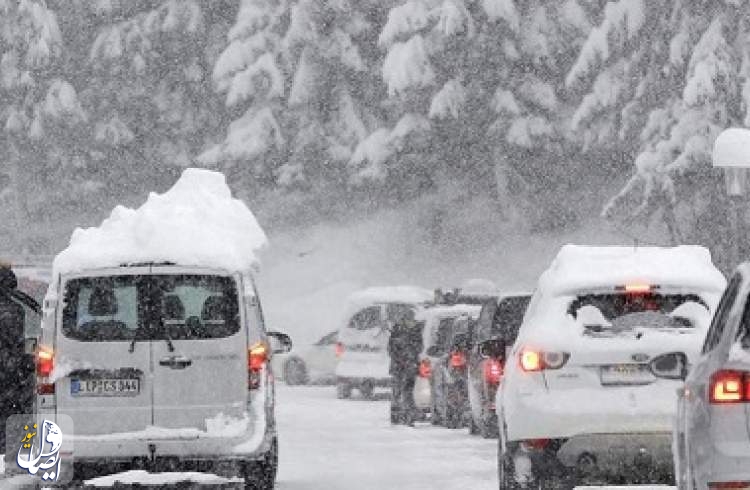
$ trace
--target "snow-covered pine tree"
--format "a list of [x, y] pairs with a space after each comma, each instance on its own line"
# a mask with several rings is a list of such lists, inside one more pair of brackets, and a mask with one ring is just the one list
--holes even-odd
[[[151, 2], [82, 2], [79, 7], [81, 15], [86, 15], [94, 29], [87, 54], [85, 77], [90, 81], [81, 96], [93, 115], [93, 143], [90, 147], [91, 171], [93, 175], [106, 174], [121, 187], [113, 192], [132, 192], [146, 179], [157, 182], [171, 180], [180, 168], [192, 164], [194, 156], [205, 146], [205, 141], [223, 122], [220, 101], [213, 91], [210, 72], [218, 52], [217, 44], [221, 42], [237, 9], [232, 2], [200, 0], [159, 0]], [[138, 172], [133, 172], [133, 165], [138, 165]]]
[[[0, 197], [6, 210], [13, 210], [13, 214], [5, 217], [16, 231], [28, 230], [27, 221], [42, 219], [39, 213], [42, 203], [47, 210], [50, 200], [63, 204], [58, 198], [64, 196], [69, 187], [71, 169], [79, 164], [80, 126], [88, 119], [80, 104], [75, 88], [64, 79], [63, 58], [64, 45], [56, 15], [44, 2], [31, 0], [12, 1], [1, 0], [0, 5], [0, 120], [2, 127], [0, 138], [1, 157], [6, 163], [0, 169], [7, 186], [0, 185]], [[16, 245], [30, 250], [39, 245], [32, 236], [18, 236]]]
[[207, 148], [197, 159], [204, 165], [218, 165], [224, 170], [235, 175], [245, 186], [274, 185], [276, 172], [282, 161], [286, 142], [281, 115], [281, 102], [286, 92], [288, 75], [283, 68], [281, 56], [281, 40], [286, 27], [289, 6], [287, 0], [241, 0], [233, 25], [226, 36], [226, 44], [213, 67], [213, 80], [217, 91], [222, 94], [231, 119], [221, 142]]
[[608, 4], [602, 21], [589, 37], [567, 79], [571, 88], [590, 87], [573, 117], [575, 127], [587, 135], [587, 143], [597, 145], [623, 144], [636, 151], [633, 176], [605, 207], [604, 216], [627, 225], [664, 223], [670, 241], [674, 243], [686, 241], [715, 245], [721, 223], [721, 176], [711, 170], [710, 155], [713, 141], [723, 127], [746, 123], [748, 71], [749, 7], [733, 2], [714, 2], [698, 0], [682, 0], [666, 3], [637, 0], [621, 0]]

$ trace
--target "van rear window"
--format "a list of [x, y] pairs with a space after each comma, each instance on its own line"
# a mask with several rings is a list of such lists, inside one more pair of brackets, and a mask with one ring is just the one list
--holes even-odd
[[81, 278], [73, 279], [66, 283], [62, 325], [63, 333], [66, 337], [82, 341], [156, 340], [168, 338], [174, 340], [210, 339], [230, 336], [240, 330], [238, 298], [235, 282], [231, 277], [192, 274], [194, 275], [131, 275]]

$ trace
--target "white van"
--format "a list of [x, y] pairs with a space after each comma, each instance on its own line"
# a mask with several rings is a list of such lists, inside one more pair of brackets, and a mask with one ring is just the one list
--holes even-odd
[[417, 309], [433, 298], [433, 293], [425, 289], [408, 286], [396, 287], [375, 287], [353, 293], [348, 299], [343, 322], [338, 332], [338, 349], [339, 361], [336, 368], [337, 390], [337, 397], [342, 399], [351, 397], [352, 389], [358, 389], [366, 399], [371, 397], [375, 387], [390, 387], [389, 360], [387, 348], [394, 307], [408, 304]]
[[75, 230], [68, 248], [55, 257], [52, 280], [44, 303], [41, 335], [37, 349], [37, 415], [41, 420], [73, 419], [73, 434], [64, 434], [72, 443], [71, 454], [61, 455], [75, 466], [75, 479], [126, 469], [207, 471], [224, 476], [243, 476], [250, 488], [273, 489], [277, 465], [277, 439], [274, 412], [273, 378], [269, 363], [273, 352], [289, 351], [292, 343], [287, 335], [266, 331], [261, 305], [253, 277], [258, 262], [252, 251], [264, 245], [266, 238], [249, 209], [233, 197], [222, 174], [189, 168], [171, 190], [162, 195], [152, 194], [140, 209], [116, 208], [100, 227]]
[[277, 465], [277, 440], [273, 406], [273, 388], [268, 366], [269, 355], [268, 336], [276, 337], [282, 346], [277, 351], [289, 350], [291, 342], [286, 335], [265, 331], [260, 303], [251, 275], [220, 270], [172, 265], [136, 265], [107, 269], [91, 270], [60, 276], [46, 302], [38, 361], [37, 408], [40, 417], [54, 418], [57, 413], [71, 416], [75, 427], [73, 459], [77, 476], [89, 476], [106, 463], [108, 471], [138, 467], [193, 470], [241, 476], [263, 488], [272, 488]]

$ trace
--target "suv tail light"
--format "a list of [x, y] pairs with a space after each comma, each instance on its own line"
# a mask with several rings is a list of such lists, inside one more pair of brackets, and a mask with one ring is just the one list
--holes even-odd
[[466, 366], [466, 357], [463, 351], [453, 351], [450, 356], [449, 363], [452, 368], [456, 368], [458, 369], [462, 368]]
[[37, 394], [55, 394], [55, 384], [49, 380], [49, 379], [54, 369], [54, 354], [52, 350], [41, 348], [36, 352], [36, 358]]
[[337, 358], [341, 358], [344, 352], [344, 347], [343, 343], [339, 342], [337, 342], [335, 346], [335, 354]]
[[727, 482], [712, 482], [708, 483], [709, 490], [725, 490], [729, 489], [736, 490], [743, 490], [750, 489], [750, 481], [731, 481]]
[[257, 389], [260, 385], [262, 371], [268, 359], [268, 350], [265, 343], [259, 342], [250, 347], [248, 350], [248, 389]]
[[428, 359], [423, 359], [420, 361], [419, 368], [419, 376], [422, 378], [429, 378], [431, 375], [431, 361]]
[[721, 370], [714, 373], [710, 379], [710, 388], [709, 399], [712, 404], [720, 404], [750, 402], [750, 373], [741, 371], [729, 370]]
[[501, 361], [493, 358], [485, 359], [484, 366], [484, 375], [486, 382], [492, 385], [497, 385], [500, 383], [503, 373], [503, 365]]
[[532, 372], [546, 370], [553, 370], [562, 368], [569, 359], [570, 354], [562, 352], [547, 352], [525, 349], [519, 355], [521, 368], [527, 372]]

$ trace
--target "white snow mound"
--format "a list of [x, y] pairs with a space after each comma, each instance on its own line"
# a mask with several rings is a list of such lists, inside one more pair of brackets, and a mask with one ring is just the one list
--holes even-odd
[[151, 193], [145, 203], [136, 210], [118, 205], [99, 227], [76, 229], [72, 235], [69, 246], [56, 257], [53, 263], [54, 275], [107, 267], [116, 267], [124, 264], [173, 262], [180, 265], [213, 267], [230, 271], [247, 271], [258, 265], [256, 252], [267, 245], [267, 237], [249, 208], [240, 200], [233, 198], [223, 174], [202, 169], [190, 168], [185, 170], [173, 187], [163, 194]]

